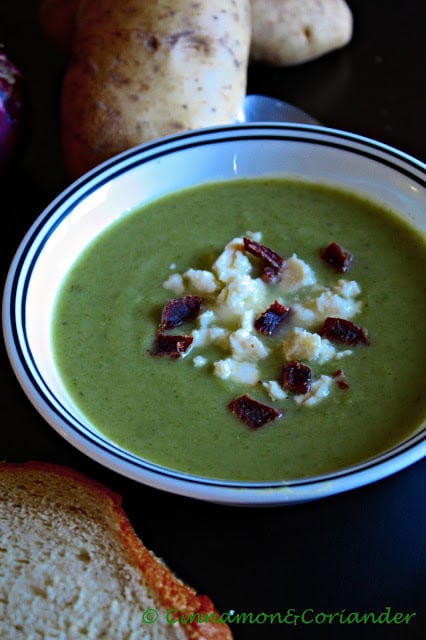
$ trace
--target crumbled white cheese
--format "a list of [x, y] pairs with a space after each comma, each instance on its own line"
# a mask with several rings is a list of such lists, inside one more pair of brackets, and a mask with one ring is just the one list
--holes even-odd
[[198, 368], [203, 367], [208, 364], [208, 360], [206, 357], [199, 355], [198, 355], [193, 358], [193, 364], [195, 365], [193, 366]]
[[349, 320], [361, 310], [361, 303], [351, 298], [343, 297], [336, 293], [327, 290], [320, 294], [315, 300], [315, 305], [317, 312], [317, 317], [322, 320], [329, 316], [344, 318]]
[[231, 358], [228, 358], [214, 362], [213, 369], [215, 375], [223, 380], [227, 379], [231, 379], [236, 382], [244, 384], [253, 385], [257, 383], [259, 379], [259, 371], [256, 364], [247, 362], [238, 362]]
[[291, 313], [294, 320], [297, 324], [306, 328], [312, 327], [318, 323], [317, 317], [315, 311], [311, 309], [303, 304], [298, 302], [294, 302], [291, 306]]
[[182, 275], [175, 273], [177, 274], [171, 274], [167, 280], [163, 284], [164, 289], [172, 290], [176, 294], [180, 295], [183, 294], [185, 289]]
[[245, 311], [244, 312], [241, 318], [241, 328], [247, 331], [252, 332], [254, 331], [254, 326], [255, 316], [254, 309], [249, 309]]
[[210, 294], [215, 292], [219, 286], [213, 273], [209, 271], [205, 270], [192, 269], [188, 269], [183, 275], [184, 280], [188, 282], [191, 289], [200, 294], [205, 293]]
[[238, 322], [243, 317], [247, 311], [252, 310], [258, 313], [262, 312], [265, 308], [267, 295], [267, 285], [259, 278], [252, 278], [248, 275], [244, 274], [242, 275], [233, 277], [220, 292], [216, 300], [215, 310], [221, 320], [226, 323]]
[[267, 357], [270, 351], [264, 345], [261, 340], [245, 329], [241, 328], [229, 335], [229, 341], [232, 357], [236, 360], [241, 362], [243, 361], [256, 362]]
[[316, 277], [311, 267], [304, 261], [298, 258], [296, 254], [295, 254], [286, 260], [282, 273], [282, 277], [279, 286], [281, 292], [293, 292], [303, 287], [307, 287], [316, 283]]
[[316, 361], [321, 365], [334, 359], [339, 359], [352, 354], [351, 350], [338, 351], [328, 339], [322, 338], [317, 333], [312, 333], [301, 327], [294, 327], [282, 342], [282, 346], [284, 357], [287, 361], [295, 360], [308, 361]]
[[221, 282], [226, 283], [236, 276], [240, 277], [245, 274], [249, 274], [252, 270], [252, 265], [250, 260], [248, 257], [243, 251], [244, 246], [242, 237], [232, 239], [226, 246], [224, 250], [213, 264], [212, 269], [213, 271]]
[[336, 359], [340, 359], [340, 354], [328, 339], [321, 338], [321, 343], [320, 350], [317, 357], [319, 364], [323, 364], [331, 360]]
[[[302, 324], [306, 327], [311, 327], [322, 322], [329, 316], [342, 318], [347, 320], [351, 319], [361, 311], [362, 305], [361, 301], [356, 299], [360, 287], [351, 286], [347, 287], [342, 283], [333, 289], [322, 289], [317, 296], [302, 302], [295, 303], [292, 307], [293, 315], [298, 323]], [[341, 295], [335, 291], [339, 291], [345, 295]]]
[[219, 326], [216, 323], [216, 315], [212, 309], [208, 309], [200, 314], [197, 319], [198, 329], [192, 330], [191, 335], [193, 338], [193, 346], [199, 347], [206, 346], [213, 344], [217, 344], [226, 350], [228, 343], [229, 330]]
[[[223, 351], [224, 357], [212, 363], [213, 374], [224, 380], [228, 379], [241, 384], [254, 385], [260, 382], [259, 362], [281, 349], [283, 362], [292, 360], [315, 363], [319, 365], [351, 355], [352, 349], [339, 350], [328, 340], [314, 332], [328, 316], [340, 317], [348, 320], [361, 311], [362, 303], [359, 298], [361, 290], [357, 282], [341, 278], [331, 287], [320, 286], [312, 268], [295, 254], [286, 259], [280, 282], [272, 285], [261, 279], [251, 257], [245, 253], [243, 236], [234, 238], [229, 242], [213, 264], [211, 270], [189, 269], [182, 274], [174, 273], [168, 277], [163, 286], [178, 295], [194, 293], [207, 297], [207, 308], [197, 317], [196, 326], [191, 333], [193, 340], [190, 350], [213, 345]], [[273, 402], [293, 398], [296, 403], [306, 406], [314, 405], [329, 395], [333, 378], [327, 375], [320, 375], [312, 383], [309, 393], [303, 394], [288, 394], [278, 380], [261, 381], [262, 387]], [[291, 306], [291, 328], [284, 331], [284, 337], [281, 343], [256, 331], [254, 322], [275, 300], [284, 306]], [[193, 357], [194, 367], [202, 367], [212, 362], [201, 353]], [[261, 242], [262, 234], [248, 231], [245, 235], [257, 242]], [[174, 263], [169, 269], [175, 269]]]
[[308, 332], [308, 331], [300, 327], [295, 327], [283, 341], [282, 346], [284, 356], [287, 361], [296, 360], [312, 360], [317, 359], [321, 349], [321, 337], [317, 334]]
[[349, 349], [341, 351], [337, 351], [336, 350], [335, 359], [339, 360], [342, 358], [352, 355], [353, 351]]
[[317, 380], [312, 383], [309, 391], [305, 394], [299, 394], [294, 397], [297, 404], [307, 406], [312, 406], [316, 404], [322, 400], [330, 394], [330, 390], [333, 379], [331, 376], [325, 375], [321, 375]]
[[195, 329], [190, 333], [193, 338], [192, 347], [203, 347], [214, 344], [226, 348], [229, 343], [229, 331], [222, 327], [206, 327], [208, 328]]
[[199, 328], [206, 328], [212, 325], [216, 320], [216, 316], [213, 310], [211, 309], [207, 309], [202, 313], [198, 316], [197, 320]]
[[342, 279], [339, 279], [335, 285], [332, 288], [333, 291], [342, 297], [348, 299], [357, 297], [361, 293], [361, 289], [359, 285], [356, 281], [350, 281]]
[[282, 400], [288, 397], [288, 395], [281, 385], [280, 385], [278, 381], [274, 380], [270, 380], [268, 381], [262, 381], [262, 386], [272, 401]]

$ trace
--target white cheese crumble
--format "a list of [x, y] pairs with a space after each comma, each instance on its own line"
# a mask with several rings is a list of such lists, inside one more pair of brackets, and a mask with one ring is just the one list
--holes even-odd
[[331, 385], [334, 379], [330, 376], [322, 374], [317, 380], [312, 383], [309, 391], [305, 394], [299, 394], [294, 397], [297, 404], [307, 406], [312, 406], [318, 403], [325, 398], [330, 394]]
[[313, 360], [317, 358], [321, 349], [321, 337], [317, 334], [312, 333], [300, 327], [295, 327], [282, 343], [283, 353], [284, 356], [287, 361], [296, 360]]
[[[360, 299], [361, 289], [356, 281], [339, 278], [333, 286], [325, 287], [317, 282], [317, 277], [312, 268], [295, 254], [285, 260], [281, 278], [278, 284], [266, 283], [259, 275], [259, 269], [254, 267], [255, 259], [245, 252], [243, 236], [232, 239], [213, 263], [210, 271], [190, 268], [182, 274], [172, 273], [162, 285], [178, 295], [195, 294], [205, 297], [205, 309], [196, 320], [197, 327], [191, 333], [193, 340], [190, 352], [211, 346], [223, 353], [224, 357], [214, 358], [212, 363], [205, 355], [197, 353], [193, 357], [194, 367], [202, 367], [211, 363], [213, 374], [223, 380], [229, 380], [244, 385], [260, 385], [273, 402], [293, 398], [297, 404], [305, 406], [315, 405], [329, 395], [332, 387], [333, 377], [319, 372], [306, 394], [292, 394], [287, 392], [278, 380], [261, 380], [261, 362], [270, 356], [279, 354], [283, 365], [287, 362], [296, 361], [315, 364], [316, 370], [323, 365], [351, 355], [352, 349], [340, 349], [314, 331], [329, 315], [349, 320], [361, 311], [362, 303]], [[255, 327], [255, 321], [275, 300], [284, 306], [291, 307], [289, 324], [280, 341], [258, 332]], [[257, 242], [261, 242], [262, 233], [246, 232], [246, 236]]]
[[[251, 273], [253, 268], [252, 264], [249, 258], [244, 252], [244, 242], [243, 237], [238, 237], [231, 240], [225, 247], [223, 251], [213, 264], [212, 270], [221, 282], [227, 283], [235, 277], [240, 277], [243, 275]], [[260, 243], [262, 236], [261, 232], [253, 233], [249, 231], [244, 235]]]
[[206, 270], [188, 269], [183, 275], [184, 280], [188, 283], [191, 289], [198, 293], [214, 293], [217, 289], [219, 285], [213, 273]]
[[336, 286], [330, 289], [323, 288], [317, 292], [317, 295], [302, 302], [297, 302], [293, 305], [292, 309], [299, 323], [307, 327], [311, 327], [324, 321], [328, 316], [341, 318], [350, 320], [361, 311], [362, 303], [356, 298], [360, 293], [360, 286], [355, 282], [346, 282], [340, 279]]
[[225, 359], [214, 362], [214, 374], [223, 380], [229, 379], [229, 378], [236, 382], [249, 385], [255, 385], [259, 380], [259, 371], [257, 365], [249, 362], [237, 361], [232, 358], [227, 358]]
[[208, 360], [206, 357], [199, 355], [198, 355], [193, 358], [193, 365], [198, 368], [206, 366], [208, 364]]
[[312, 361], [318, 361], [319, 364], [323, 364], [331, 360], [340, 358], [351, 354], [352, 350], [338, 351], [328, 339], [321, 338], [317, 333], [312, 333], [300, 327], [294, 327], [282, 343], [283, 355], [287, 361], [295, 360]]
[[245, 361], [254, 362], [266, 358], [270, 351], [264, 345], [261, 340], [247, 330], [247, 329], [242, 328], [230, 334], [229, 339], [231, 355], [234, 359], [241, 362]]
[[208, 327], [206, 328], [193, 330], [191, 334], [193, 338], [192, 348], [197, 347], [203, 347], [214, 344], [217, 344], [226, 348], [229, 340], [229, 331], [222, 327]]
[[322, 293], [315, 299], [314, 304], [317, 311], [317, 318], [323, 320], [329, 316], [338, 317], [346, 319], [350, 319], [360, 311], [360, 302], [349, 298], [343, 297], [336, 293], [327, 290]]
[[225, 285], [220, 292], [217, 298], [216, 311], [221, 321], [229, 324], [241, 321], [245, 316], [248, 311], [260, 312], [264, 310], [267, 298], [267, 285], [259, 278], [252, 278], [246, 274], [239, 276], [233, 276]]
[[262, 381], [261, 383], [266, 392], [272, 401], [281, 400], [286, 399], [288, 396], [287, 392], [283, 388], [278, 381], [274, 380], [270, 380], [266, 381]]
[[298, 258], [296, 254], [295, 254], [286, 260], [279, 287], [284, 293], [293, 292], [298, 290], [303, 287], [307, 287], [316, 283], [316, 277], [311, 267], [306, 263]]
[[331, 288], [334, 292], [347, 299], [354, 298], [361, 294], [361, 290], [359, 284], [355, 281], [348, 281], [343, 279], [339, 279], [337, 283]]
[[176, 273], [170, 275], [168, 279], [163, 283], [163, 287], [174, 292], [175, 294], [180, 295], [184, 293], [185, 289], [182, 275]]

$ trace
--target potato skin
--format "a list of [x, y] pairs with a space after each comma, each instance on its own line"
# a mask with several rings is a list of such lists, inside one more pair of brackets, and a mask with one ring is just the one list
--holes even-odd
[[61, 103], [62, 143], [66, 168], [71, 178], [75, 178], [99, 163], [124, 150], [153, 139], [185, 130], [232, 122], [245, 95], [250, 39], [250, 5], [248, 0], [81, 0], [76, 16], [70, 63], [64, 78]]
[[291, 66], [306, 62], [347, 44], [351, 40], [353, 24], [352, 14], [345, 0], [251, 0], [252, 38], [250, 56], [252, 61], [265, 63], [276, 66]]

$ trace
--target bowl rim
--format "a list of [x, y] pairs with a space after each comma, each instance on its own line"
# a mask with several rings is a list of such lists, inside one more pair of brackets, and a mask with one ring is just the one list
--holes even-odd
[[141, 483], [177, 494], [215, 502], [237, 505], [279, 505], [303, 502], [360, 487], [395, 473], [426, 456], [426, 425], [401, 443], [360, 463], [334, 472], [286, 481], [244, 482], [206, 478], [174, 471], [146, 461], [95, 435], [88, 429], [77, 432], [52, 402], [34, 374], [35, 361], [29, 362], [21, 346], [21, 333], [26, 331], [22, 306], [20, 317], [16, 315], [18, 297], [25, 299], [25, 290], [28, 286], [26, 264], [29, 258], [34, 265], [43, 248], [43, 242], [37, 243], [45, 232], [44, 241], [83, 199], [117, 176], [147, 162], [151, 162], [162, 156], [198, 146], [238, 140], [272, 140], [315, 143], [363, 155], [390, 167], [426, 188], [426, 165], [419, 160], [386, 144], [357, 134], [315, 125], [272, 123], [256, 123], [212, 127], [170, 136], [130, 149], [99, 165], [71, 184], [54, 199], [37, 217], [23, 238], [11, 263], [4, 288], [2, 316], [4, 341], [11, 366], [24, 392], [42, 417], [66, 440], [77, 449], [104, 466]]

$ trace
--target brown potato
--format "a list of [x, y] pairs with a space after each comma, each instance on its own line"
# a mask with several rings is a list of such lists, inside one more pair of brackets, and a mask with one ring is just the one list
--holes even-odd
[[234, 121], [245, 94], [250, 40], [250, 0], [150, 0], [81, 0], [75, 20], [70, 64], [64, 79], [62, 94], [62, 140], [65, 163], [70, 176], [74, 178], [115, 154], [138, 144], [176, 132]]
[[278, 66], [294, 65], [306, 62], [347, 44], [351, 40], [353, 26], [352, 13], [344, 0], [251, 0], [252, 23], [251, 60]]

